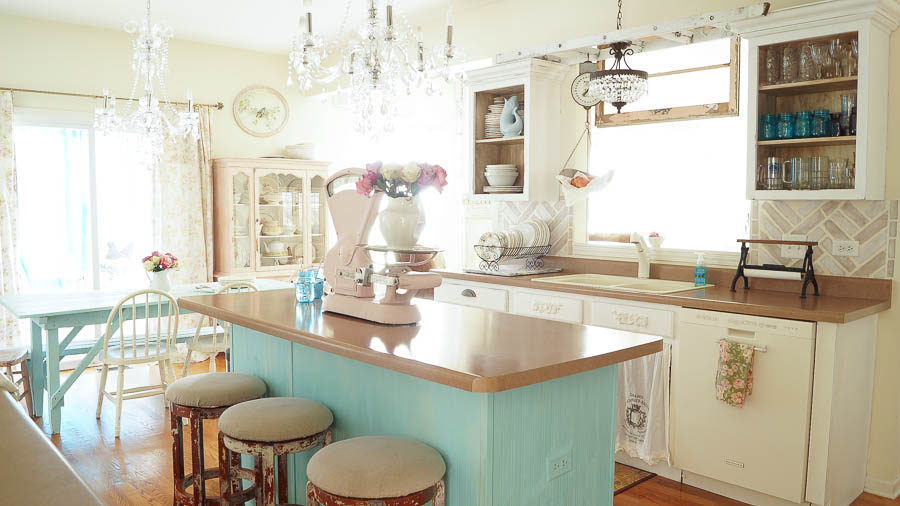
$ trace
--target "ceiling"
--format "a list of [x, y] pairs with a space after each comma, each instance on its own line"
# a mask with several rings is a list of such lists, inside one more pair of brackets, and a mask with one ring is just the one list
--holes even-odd
[[[152, 0], [152, 20], [172, 26], [175, 38], [267, 52], [287, 52], [301, 12], [302, 0]], [[49, 0], [0, 0], [0, 13], [120, 30], [127, 21], [139, 21], [144, 16], [145, 0], [85, 0], [71, 1]], [[314, 0], [313, 5], [315, 31], [330, 36], [337, 35], [345, 10], [345, 0]], [[436, 14], [450, 6], [452, 0], [394, 0], [395, 8], [410, 15], [426, 15], [431, 10]], [[354, 0], [349, 28], [355, 28], [364, 17], [368, 0]], [[457, 7], [490, 2], [477, 0], [458, 0], [452, 3]]]

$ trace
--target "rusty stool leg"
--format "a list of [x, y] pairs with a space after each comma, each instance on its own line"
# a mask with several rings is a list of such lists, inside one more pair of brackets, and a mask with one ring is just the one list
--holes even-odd
[[173, 466], [174, 482], [174, 505], [179, 506], [183, 504], [181, 497], [186, 494], [183, 488], [184, 476], [183, 432], [181, 418], [176, 412], [176, 406], [170, 403], [170, 427], [172, 435]]

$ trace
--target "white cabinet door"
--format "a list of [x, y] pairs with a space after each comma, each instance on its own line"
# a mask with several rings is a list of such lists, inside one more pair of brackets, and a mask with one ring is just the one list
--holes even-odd
[[[690, 472], [795, 502], [804, 501], [805, 492], [814, 352], [815, 323], [684, 309], [679, 315], [677, 330], [678, 347], [674, 350], [671, 389], [672, 414], [671, 429], [673, 465]], [[715, 382], [719, 355], [718, 343], [720, 339], [753, 344], [766, 350], [755, 352], [753, 368], [753, 390], [742, 408], [732, 407], [717, 399]]]

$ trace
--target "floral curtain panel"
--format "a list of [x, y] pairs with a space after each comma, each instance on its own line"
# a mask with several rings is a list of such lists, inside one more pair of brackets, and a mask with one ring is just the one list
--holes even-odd
[[162, 253], [170, 252], [178, 257], [180, 268], [170, 274], [173, 284], [212, 281], [212, 220], [209, 110], [204, 106], [201, 110], [201, 140], [197, 142], [180, 137], [171, 142], [166, 142], [164, 155], [154, 174], [154, 242]]
[[[15, 295], [19, 289], [17, 243], [17, 219], [18, 208], [13, 133], [13, 110], [12, 97], [10, 91], [0, 91], [0, 295]], [[0, 306], [0, 346], [20, 345], [20, 341], [18, 320]]]

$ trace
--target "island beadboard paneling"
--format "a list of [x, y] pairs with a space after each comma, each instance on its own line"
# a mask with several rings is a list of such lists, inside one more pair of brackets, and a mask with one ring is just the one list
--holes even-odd
[[[756, 239], [782, 239], [784, 234], [801, 234], [806, 236], [807, 240], [818, 241], [820, 245], [814, 249], [814, 263], [817, 274], [886, 279], [892, 279], [894, 271], [897, 232], [898, 200], [886, 201], [753, 201], [751, 209], [751, 238]], [[802, 260], [781, 258], [779, 245], [755, 245], [751, 248], [750, 263], [773, 263], [799, 266]], [[834, 240], [854, 240], [859, 242], [859, 255], [855, 257], [839, 257], [831, 255]]]

